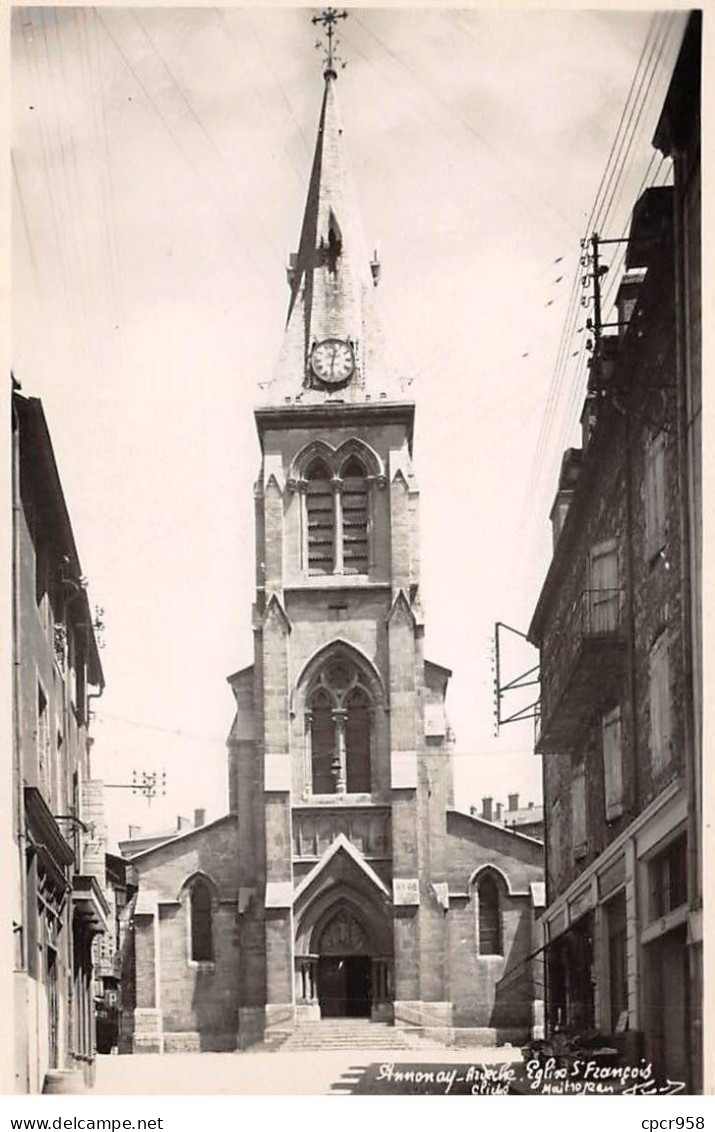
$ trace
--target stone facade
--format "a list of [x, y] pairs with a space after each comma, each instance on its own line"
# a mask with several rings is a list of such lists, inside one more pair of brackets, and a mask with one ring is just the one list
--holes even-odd
[[13, 394], [13, 711], [11, 890], [7, 893], [13, 922], [15, 1087], [19, 1093], [38, 1093], [62, 1076], [74, 1073], [79, 1083], [92, 1080], [95, 1050], [92, 947], [95, 936], [106, 930], [109, 909], [103, 893], [103, 848], [97, 857], [98, 832], [102, 823], [102, 785], [90, 779], [89, 688], [101, 689], [104, 682], [88, 599], [41, 401], [15, 390]]
[[[699, 527], [699, 496], [693, 497], [692, 439], [683, 423], [685, 378], [679, 322], [678, 201], [683, 188], [647, 189], [634, 208], [626, 258], [627, 269], [617, 300], [619, 334], [600, 339], [593, 359], [583, 417], [583, 448], [565, 454], [554, 510], [554, 554], [529, 633], [541, 654], [541, 721], [536, 747], [543, 756], [548, 905], [544, 918], [549, 957], [549, 1023], [577, 1034], [594, 1026], [613, 1037], [627, 1030], [631, 1051], [640, 1048], [660, 1072], [697, 1089], [701, 1080], [698, 1005], [688, 993], [700, 937], [701, 883], [699, 873], [700, 814], [695, 799], [700, 753], [695, 749], [701, 676], [693, 659], [698, 618], [686, 530]], [[692, 18], [667, 102], [685, 101], [695, 112], [699, 51], [697, 19]], [[699, 321], [699, 269], [695, 253], [687, 279], [694, 325]], [[694, 179], [699, 183], [699, 138], [695, 113], [687, 131]], [[689, 329], [697, 353], [698, 331]]]
[[[303, 1019], [347, 1015], [416, 1026], [447, 1038], [459, 1027], [489, 1041], [525, 1038], [541, 1020], [533, 1001], [541, 996], [534, 913], [542, 905], [543, 844], [453, 810], [452, 739], [444, 707], [450, 671], [425, 659], [419, 568], [418, 486], [413, 459], [414, 404], [404, 398], [384, 347], [375, 304], [376, 271], [371, 270], [345, 171], [343, 134], [335, 100], [335, 76], [329, 70], [299, 250], [289, 263], [290, 305], [284, 344], [266, 402], [255, 413], [262, 462], [256, 485], [256, 591], [253, 609], [254, 663], [229, 677], [237, 714], [228, 740], [229, 816], [131, 856], [140, 882], [134, 909], [125, 1049], [242, 1048], [287, 1034]], [[211, 956], [192, 967], [194, 952]]]

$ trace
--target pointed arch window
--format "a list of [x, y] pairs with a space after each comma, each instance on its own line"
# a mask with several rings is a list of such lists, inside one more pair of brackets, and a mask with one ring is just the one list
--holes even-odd
[[387, 482], [377, 455], [359, 440], [353, 439], [344, 443], [336, 453], [327, 444], [318, 440], [295, 458], [288, 481], [291, 491], [299, 490], [301, 495], [301, 567], [310, 575], [368, 575], [373, 559], [371, 544], [375, 491], [385, 487]]
[[341, 471], [342, 486], [340, 498], [342, 515], [343, 568], [346, 573], [364, 574], [368, 572], [368, 483], [365, 469], [359, 460], [353, 456], [347, 460]]
[[311, 789], [314, 794], [351, 794], [371, 792], [371, 751], [372, 701], [366, 689], [360, 682], [360, 674], [354, 665], [342, 659], [326, 662], [316, 678], [314, 688], [308, 699], [308, 716], [310, 743], [310, 773]]
[[190, 950], [191, 960], [195, 962], [212, 962], [214, 958], [213, 935], [212, 892], [209, 883], [199, 876], [191, 885], [189, 897], [190, 919]]
[[479, 954], [483, 956], [488, 955], [503, 955], [503, 949], [501, 913], [499, 887], [494, 877], [487, 873], [479, 879], [477, 888], [478, 898]]
[[335, 546], [335, 516], [330, 472], [326, 464], [321, 460], [314, 460], [306, 474], [306, 505], [308, 570], [314, 573], [332, 573], [334, 568]]

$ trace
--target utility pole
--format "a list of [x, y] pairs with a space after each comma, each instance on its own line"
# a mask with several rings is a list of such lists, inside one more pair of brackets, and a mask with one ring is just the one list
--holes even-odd
[[162, 796], [166, 796], [166, 772], [162, 772], [160, 779], [157, 772], [140, 772], [132, 770], [132, 782], [115, 784], [109, 783], [104, 784], [104, 789], [112, 789], [131, 790], [133, 794], [142, 794], [150, 807], [151, 801], [160, 792]]

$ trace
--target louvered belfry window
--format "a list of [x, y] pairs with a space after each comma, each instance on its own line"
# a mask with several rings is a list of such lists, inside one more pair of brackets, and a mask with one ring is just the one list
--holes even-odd
[[368, 485], [364, 469], [358, 460], [352, 456], [342, 468], [342, 489], [341, 493], [343, 540], [343, 565], [346, 573], [368, 574]]
[[313, 573], [332, 573], [334, 565], [334, 515], [333, 494], [329, 470], [322, 461], [316, 460], [309, 468], [306, 475], [306, 497], [308, 536], [308, 570]]

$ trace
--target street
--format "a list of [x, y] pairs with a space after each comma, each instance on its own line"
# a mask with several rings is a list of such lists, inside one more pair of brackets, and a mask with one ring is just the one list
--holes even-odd
[[[300, 1052], [193, 1053], [162, 1055], [98, 1056], [94, 1094], [162, 1095], [169, 1094], [330, 1095], [400, 1093], [420, 1092], [442, 1094], [472, 1092], [473, 1067], [489, 1066], [495, 1079], [500, 1065], [521, 1064], [521, 1051], [511, 1047], [478, 1047], [470, 1049], [431, 1048], [425, 1044], [425, 1050], [347, 1050]], [[465, 1080], [471, 1069], [470, 1082]]]

